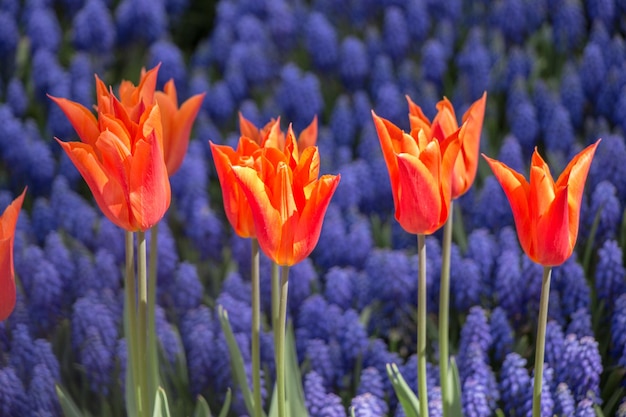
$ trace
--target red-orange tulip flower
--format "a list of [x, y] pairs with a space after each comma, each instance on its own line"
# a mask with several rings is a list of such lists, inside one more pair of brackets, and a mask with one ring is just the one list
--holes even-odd
[[[465, 129], [460, 132], [461, 149], [455, 162], [452, 183], [452, 198], [456, 199], [465, 193], [472, 185], [477, 171], [481, 132], [483, 123], [487, 96], [486, 91], [479, 100], [474, 102], [464, 114], [462, 118], [462, 125], [466, 125]], [[426, 136], [430, 139], [434, 137], [441, 141], [454, 133], [459, 128], [454, 109], [450, 101], [446, 97], [437, 104], [438, 112], [431, 123], [419, 107], [407, 96], [409, 104], [409, 117], [412, 130], [424, 129]]]
[[142, 69], [141, 77], [137, 87], [130, 81], [124, 80], [120, 83], [119, 90], [119, 100], [114, 94], [111, 88], [106, 86], [96, 74], [96, 89], [97, 109], [98, 113], [113, 114], [118, 118], [126, 118], [133, 122], [138, 123], [140, 118], [147, 108], [154, 104], [157, 78], [160, 64], [147, 72]]
[[[263, 148], [254, 163], [255, 167], [241, 166], [233, 166], [233, 171], [245, 194], [253, 215], [258, 242], [264, 253], [278, 265], [291, 266], [301, 261], [310, 254], [318, 242], [324, 216], [333, 194], [337, 187], [340, 179], [339, 175], [325, 175], [319, 178], [319, 153], [317, 147], [312, 146], [304, 149], [298, 160], [276, 148]], [[289, 129], [286, 148], [293, 149], [293, 133]], [[293, 170], [289, 165], [295, 163]]]
[[204, 93], [195, 95], [186, 100], [179, 108], [176, 88], [172, 79], [164, 85], [164, 91], [155, 91], [155, 98], [160, 108], [163, 127], [163, 151], [168, 172], [171, 177], [179, 168], [187, 151], [190, 133], [195, 119], [199, 111], [205, 95]]
[[145, 105], [141, 100], [137, 106], [126, 107], [113, 94], [109, 94], [107, 99], [103, 96], [98, 99], [98, 119], [82, 105], [63, 98], [50, 97], [63, 110], [78, 134], [82, 142], [64, 142], [57, 140], [86, 181], [103, 213], [115, 224], [128, 231], [147, 230], [158, 222], [163, 216], [170, 204], [170, 185], [162, 149], [162, 126], [159, 108], [156, 104]]
[[14, 308], [16, 300], [16, 290], [14, 273], [13, 250], [15, 231], [19, 213], [21, 209], [26, 191], [26, 188], [5, 210], [0, 219], [0, 321], [5, 320], [12, 312]]
[[237, 234], [241, 237], [246, 238], [252, 238], [256, 237], [251, 208], [243, 191], [233, 172], [233, 166], [254, 166], [254, 159], [253, 155], [262, 148], [255, 141], [243, 135], [240, 139], [237, 150], [225, 145], [217, 145], [211, 142], [210, 144], [215, 166], [221, 186], [224, 207], [227, 218]]
[[539, 264], [548, 267], [561, 265], [571, 256], [576, 242], [578, 232], [581, 201], [587, 176], [596, 148], [600, 140], [587, 147], [572, 159], [555, 183], [548, 167], [535, 148], [530, 169], [530, 184], [522, 175], [500, 162], [484, 156], [504, 190], [511, 206], [521, 246], [530, 259]]
[[441, 227], [447, 220], [450, 208], [452, 171], [460, 146], [459, 129], [441, 142], [433, 137], [429, 138], [423, 129], [413, 129], [409, 135], [389, 121], [378, 116], [372, 111], [373, 117], [389, 173], [395, 208], [395, 218], [406, 231], [413, 234], [431, 234]]
[[[276, 147], [283, 150], [285, 145], [285, 136], [280, 130], [271, 135], [272, 130], [275, 125], [280, 122], [280, 119], [274, 119], [269, 122], [262, 128], [258, 128], [240, 113], [239, 114], [240, 134], [253, 140], [262, 147]], [[318, 133], [318, 127], [317, 116], [315, 116], [309, 125], [302, 131], [298, 137], [297, 143], [298, 149], [302, 152], [307, 147], [316, 145]]]

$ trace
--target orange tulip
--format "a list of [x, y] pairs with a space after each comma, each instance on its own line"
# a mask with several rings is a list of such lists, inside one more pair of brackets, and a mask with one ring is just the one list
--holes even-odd
[[[333, 194], [337, 187], [340, 179], [339, 175], [325, 175], [319, 178], [319, 153], [317, 147], [311, 146], [304, 149], [297, 161], [290, 152], [285, 153], [276, 148], [262, 148], [254, 161], [254, 167], [237, 165], [232, 167], [234, 175], [241, 186], [252, 211], [258, 242], [264, 253], [278, 265], [291, 266], [301, 261], [310, 254], [318, 242], [324, 216]], [[291, 128], [287, 134], [285, 149], [297, 149]]]
[[512, 209], [517, 231], [521, 246], [530, 259], [537, 263], [548, 267], [560, 265], [571, 256], [577, 239], [581, 202], [586, 178], [596, 149], [600, 140], [586, 148], [572, 159], [555, 183], [548, 167], [535, 148], [530, 169], [530, 184], [523, 176], [504, 164], [483, 155], [500, 183], [506, 194]]
[[441, 141], [429, 137], [424, 129], [413, 129], [409, 135], [389, 121], [378, 116], [372, 111], [373, 117], [387, 167], [389, 172], [395, 208], [395, 218], [406, 231], [413, 234], [431, 234], [441, 227], [447, 220], [450, 208], [452, 171], [460, 146], [460, 138], [463, 127]]
[[[452, 198], [456, 199], [467, 192], [473, 183], [477, 171], [481, 132], [483, 124], [487, 93], [485, 92], [480, 99], [474, 102], [462, 117], [462, 124], [467, 126], [460, 133], [461, 148], [454, 165], [452, 184]], [[450, 101], [446, 97], [437, 104], [438, 112], [431, 123], [419, 107], [407, 96], [409, 104], [409, 117], [412, 130], [423, 129], [428, 139], [436, 138], [441, 141], [451, 135], [459, 129], [454, 109]]]
[[[283, 150], [285, 143], [285, 137], [281, 130], [271, 134], [274, 126], [280, 123], [280, 119], [273, 119], [260, 129], [247, 119], [239, 112], [240, 131], [241, 135], [249, 138], [253, 140], [258, 144], [264, 147], [276, 147]], [[300, 153], [307, 147], [316, 145], [318, 133], [318, 127], [317, 116], [315, 116], [309, 125], [302, 131], [298, 137], [297, 144]]]
[[0, 321], [6, 320], [12, 312], [14, 308], [16, 300], [16, 291], [13, 256], [13, 249], [16, 225], [18, 220], [19, 213], [21, 209], [26, 191], [26, 188], [5, 210], [0, 219]]
[[210, 142], [211, 149], [216, 169], [221, 186], [224, 207], [227, 218], [237, 234], [244, 238], [252, 238], [256, 237], [251, 207], [248, 203], [244, 193], [235, 176], [233, 170], [233, 166], [254, 166], [254, 153], [262, 148], [253, 140], [243, 135], [240, 139], [236, 152], [231, 147], [224, 145], [217, 145]]
[[169, 80], [164, 87], [164, 91], [155, 91], [155, 97], [161, 112], [161, 118], [163, 126], [163, 151], [168, 172], [171, 177], [179, 168], [187, 151], [190, 133], [195, 119], [199, 111], [205, 95], [204, 93], [195, 95], [186, 100], [179, 109], [176, 88], [173, 80]]
[[[128, 231], [147, 230], [160, 220], [169, 206], [171, 197], [169, 180], [162, 150], [162, 125], [159, 107], [155, 104], [147, 104], [138, 99], [136, 106], [127, 107], [110, 92], [107, 97], [100, 95], [98, 101], [98, 119], [82, 105], [63, 98], [50, 97], [64, 112], [78, 134], [82, 142], [64, 142], [57, 140], [86, 181], [103, 213], [115, 224]], [[124, 93], [132, 97], [134, 94]]]
[[96, 108], [99, 113], [113, 114], [118, 118], [126, 118], [133, 122], [138, 123], [142, 115], [154, 102], [155, 92], [159, 65], [146, 72], [143, 68], [138, 86], [136, 86], [130, 81], [124, 80], [120, 83], [119, 92], [119, 100], [113, 93], [110, 87], [108, 89], [96, 74], [96, 93], [97, 103]]

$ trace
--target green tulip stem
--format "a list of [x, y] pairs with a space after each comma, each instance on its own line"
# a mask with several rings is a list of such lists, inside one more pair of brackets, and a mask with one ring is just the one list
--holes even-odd
[[262, 411], [261, 386], [260, 365], [260, 342], [261, 322], [260, 318], [261, 314], [260, 299], [260, 283], [259, 270], [260, 256], [258, 240], [255, 238], [251, 238], [251, 270], [252, 308], [252, 328], [251, 332], [252, 368], [253, 395], [254, 401], [254, 417], [262, 417]]
[[280, 305], [276, 338], [278, 342], [276, 346], [276, 372], [278, 400], [278, 417], [286, 417], [286, 386], [285, 349], [286, 325], [288, 290], [288, 284], [289, 266], [282, 266], [281, 270], [280, 289]]
[[438, 326], [439, 334], [439, 359], [440, 381], [443, 410], [443, 417], [449, 417], [450, 388], [448, 384], [449, 341], [449, 315], [450, 271], [450, 257], [452, 240], [453, 220], [453, 212], [454, 202], [451, 200], [449, 216], [444, 226], [442, 248], [442, 259], [440, 285], [439, 320]]
[[147, 304], [147, 342], [148, 378], [148, 392], [150, 396], [155, 395], [160, 385], [160, 380], [158, 358], [158, 346], [156, 332], [156, 312], [157, 272], [158, 246], [158, 222], [150, 230], [150, 257], [148, 263]]
[[543, 371], [545, 348], [545, 341], [547, 320], [551, 275], [552, 267], [544, 267], [541, 292], [536, 343], [534, 377], [533, 398], [532, 417], [541, 417], [541, 402]]
[[272, 295], [271, 293], [272, 301], [272, 326], [274, 338], [274, 346], [278, 345], [277, 333], [279, 316], [280, 302], [280, 284], [279, 267], [276, 263], [272, 262], [271, 267], [271, 281]]
[[140, 416], [148, 416], [152, 414], [150, 403], [150, 398], [152, 394], [148, 393], [147, 332], [147, 254], [145, 232], [137, 231], [137, 268], [138, 290], [138, 327], [137, 331], [138, 343], [139, 375], [139, 385], [140, 393], [139, 412]]
[[127, 363], [126, 381], [127, 387], [132, 387], [132, 395], [127, 395], [126, 402], [127, 414], [131, 417], [136, 417], [138, 414], [138, 401], [140, 392], [137, 384], [139, 380], [138, 374], [139, 370], [138, 361], [137, 338], [136, 290], [134, 267], [134, 232], [125, 231], [125, 237], [126, 259], [125, 275], [124, 329], [127, 346], [128, 364]]
[[418, 361], [417, 365], [418, 369], [418, 392], [420, 413], [420, 417], [428, 417], [427, 371], [426, 362], [426, 319], [427, 312], [426, 305], [427, 301], [426, 272], [426, 257], [425, 234], [417, 234], [418, 250], [418, 266], [417, 311], [417, 353]]

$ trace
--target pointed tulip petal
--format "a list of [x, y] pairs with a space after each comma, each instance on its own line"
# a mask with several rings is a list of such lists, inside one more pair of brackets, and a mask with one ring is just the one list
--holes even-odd
[[557, 192], [548, 210], [538, 221], [536, 230], [537, 235], [536, 244], [536, 249], [533, 254], [535, 262], [545, 266], [556, 266], [560, 265], [568, 259], [572, 254], [576, 238], [570, 234], [570, 226], [568, 202], [568, 191], [567, 187], [562, 187]]
[[13, 254], [13, 244], [18, 217], [22, 206], [26, 191], [26, 188], [5, 210], [0, 219], [0, 321], [7, 319], [12, 312], [14, 308], [16, 300], [16, 291], [14, 267]]
[[99, 134], [98, 123], [93, 113], [80, 104], [63, 98], [59, 98], [48, 95], [48, 97], [58, 105], [64, 113], [77, 133], [82, 142], [92, 145], [94, 144]]
[[312, 121], [300, 134], [298, 138], [298, 148], [300, 153], [302, 153], [304, 149], [311, 146], [315, 146], [317, 141], [318, 133], [318, 124], [317, 115], [315, 115]]
[[529, 204], [530, 185], [522, 175], [500, 162], [487, 157], [483, 153], [483, 157], [487, 162], [503, 189], [509, 201], [512, 211], [521, 246], [527, 254], [532, 245], [534, 232], [536, 226], [531, 220], [531, 214]]

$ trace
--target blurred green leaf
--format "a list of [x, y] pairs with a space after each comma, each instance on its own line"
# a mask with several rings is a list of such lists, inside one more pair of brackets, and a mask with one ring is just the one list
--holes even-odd
[[289, 325], [286, 336], [286, 368], [287, 372], [286, 379], [286, 395], [291, 416], [307, 417], [308, 414], [305, 403], [304, 393], [302, 385], [302, 378], [297, 357], [293, 327]]
[[[248, 385], [245, 371], [244, 362], [241, 352], [236, 342], [228, 317], [228, 312], [220, 304], [218, 307], [218, 313], [222, 329], [225, 335], [229, 350], [230, 356], [230, 361], [235, 381], [241, 390], [247, 410], [250, 415], [254, 415], [254, 401], [252, 393]], [[264, 412], [262, 417], [265, 417]]]
[[165, 391], [162, 387], [157, 387], [156, 394], [154, 406], [153, 417], [171, 417], [168, 404], [167, 395]]
[[392, 363], [386, 365], [388, 375], [391, 381], [392, 385], [405, 413], [406, 417], [420, 417], [419, 406], [419, 400], [403, 378], [396, 364]]
[[70, 398], [59, 384], [55, 384], [55, 387], [58, 398], [65, 417], [84, 417], [83, 413], [80, 411], [72, 399]]
[[232, 393], [230, 389], [228, 389], [226, 395], [222, 408], [218, 417], [226, 417], [230, 408], [232, 397]]
[[[209, 406], [203, 396], [199, 395], [197, 397], [196, 406], [194, 412], [193, 417], [212, 417], [211, 411]], [[227, 392], [230, 393], [230, 390]]]
[[451, 356], [448, 371], [448, 386], [451, 387], [450, 394], [450, 398], [444, 398], [444, 400], [447, 405], [448, 415], [453, 416], [462, 416], [462, 401], [461, 403], [462, 393], [460, 379], [458, 369], [455, 358]]

